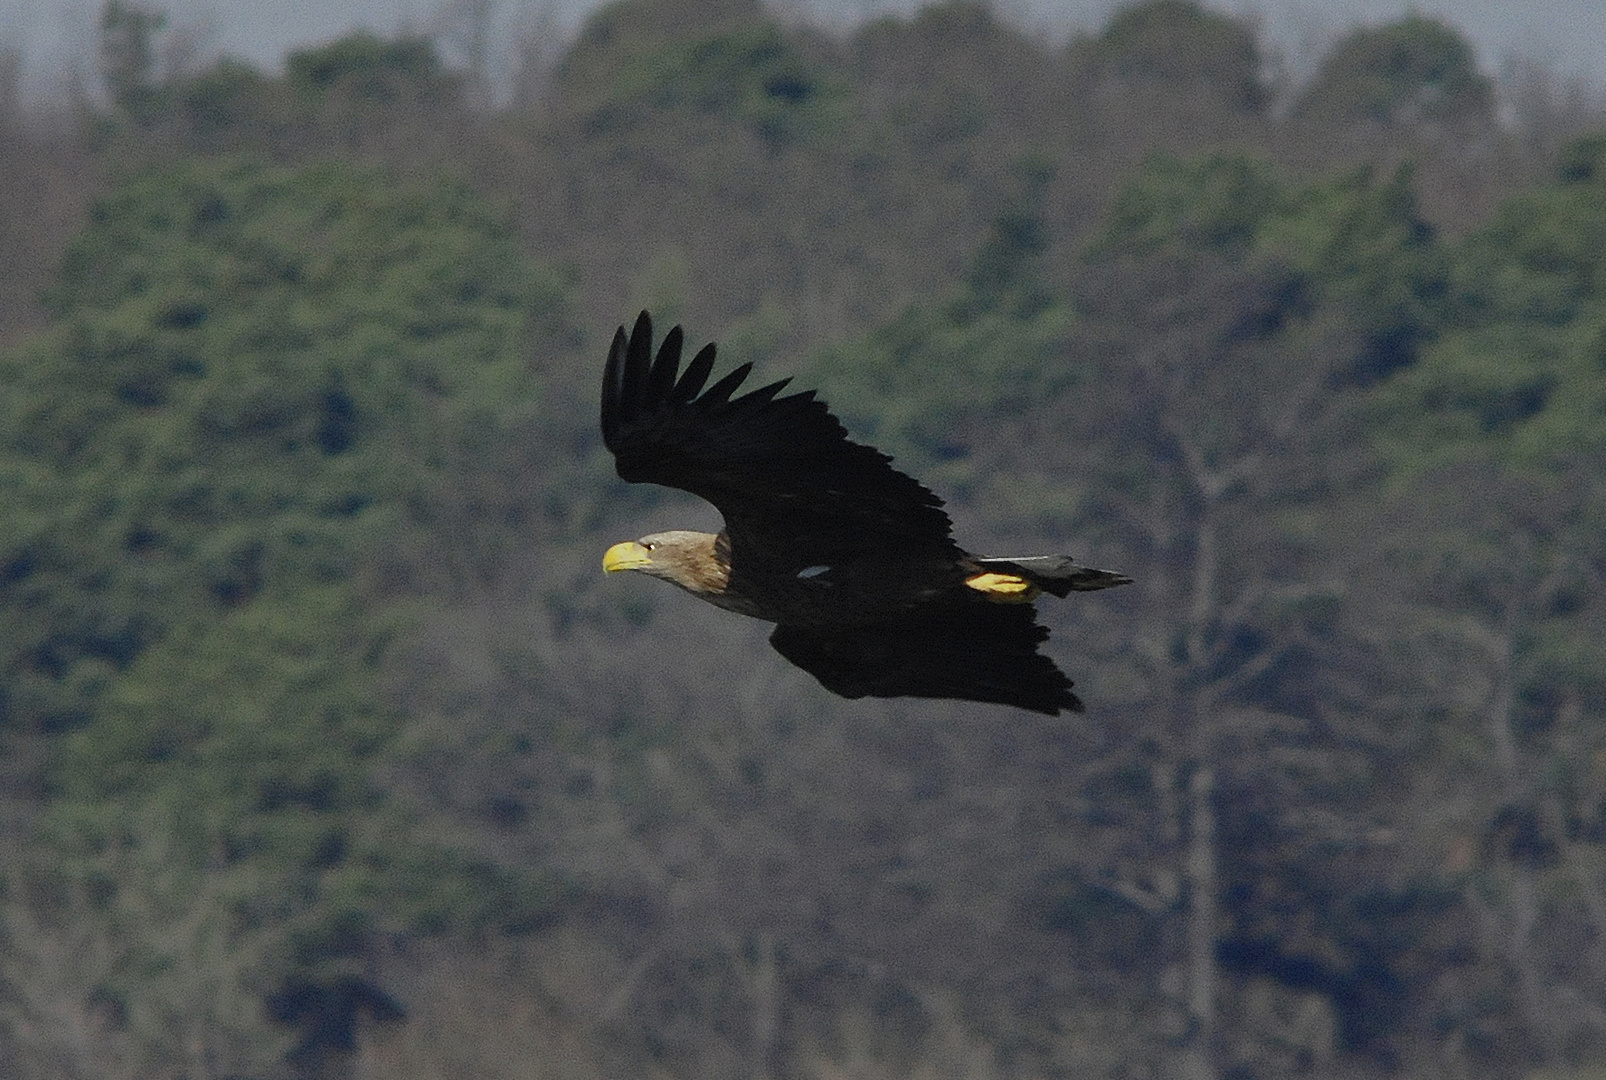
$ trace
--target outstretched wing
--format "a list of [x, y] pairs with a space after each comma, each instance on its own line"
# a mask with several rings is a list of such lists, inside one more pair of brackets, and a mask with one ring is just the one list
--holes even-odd
[[853, 552], [897, 543], [906, 555], [959, 556], [940, 498], [892, 465], [888, 455], [848, 440], [842, 425], [812, 391], [780, 395], [785, 379], [733, 398], [752, 366], [743, 364], [704, 389], [714, 366], [715, 346], [709, 343], [680, 371], [683, 335], [679, 326], [669, 331], [654, 358], [650, 317], [643, 311], [627, 338], [622, 326], [615, 335], [605, 369], [601, 408], [603, 440], [615, 456], [618, 475], [627, 481], [655, 483], [688, 491], [709, 501], [722, 512], [733, 548], [764, 551], [802, 566], [827, 563]]
[[1032, 606], [957, 600], [943, 605], [924, 608], [906, 619], [845, 629], [779, 625], [769, 638], [772, 646], [788, 660], [816, 677], [825, 688], [845, 698], [910, 696], [953, 699], [1005, 704], [1056, 716], [1061, 710], [1082, 711], [1084, 705], [1072, 691], [1073, 682], [1049, 659], [1036, 651], [1049, 632], [1037, 624]]

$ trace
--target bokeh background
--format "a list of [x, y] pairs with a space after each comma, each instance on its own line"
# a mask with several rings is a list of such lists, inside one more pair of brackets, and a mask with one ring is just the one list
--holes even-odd
[[[1593, 7], [1324, 8], [1319, 17], [1163, 0], [1082, 10], [951, 2], [914, 9], [697, 0], [357, 9], [151, 7], [122, 0], [99, 7], [6, 9], [0, 99], [0, 1074], [25, 1078], [1336, 1078], [1600, 1078], [1606, 1061], [1606, 135]], [[1138, 583], [1044, 607], [1052, 655], [1077, 680], [1088, 714], [1060, 719], [961, 703], [837, 700], [765, 646], [766, 629], [646, 580], [602, 581], [604, 547], [663, 527], [718, 525], [697, 500], [618, 482], [594, 425], [600, 363], [612, 330], [644, 308], [764, 374], [819, 388], [848, 425], [946, 497], [962, 543], [990, 555], [1067, 551]]]

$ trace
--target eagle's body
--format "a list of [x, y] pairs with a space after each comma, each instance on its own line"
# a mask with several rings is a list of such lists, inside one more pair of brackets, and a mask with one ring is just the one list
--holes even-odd
[[[892, 553], [877, 551], [847, 553], [832, 563], [795, 567], [796, 560], [743, 550], [741, 559], [734, 557], [726, 535], [675, 530], [615, 546], [613, 559], [604, 558], [607, 569], [634, 569], [665, 579], [722, 608], [778, 624], [818, 627], [836, 627], [875, 624], [919, 608], [963, 583], [964, 575], [957, 560], [906, 561]], [[649, 557], [633, 565], [626, 564], [644, 555]]]
[[1035, 649], [1048, 632], [1036, 624], [1032, 602], [1043, 590], [1059, 596], [1126, 583], [1123, 575], [1081, 567], [1066, 555], [985, 560], [956, 546], [940, 500], [872, 448], [849, 442], [841, 425], [811, 391], [777, 397], [786, 380], [731, 399], [751, 367], [744, 364], [704, 391], [714, 361], [714, 346], [706, 346], [680, 375], [682, 331], [673, 328], [653, 360], [650, 321], [644, 312], [629, 337], [617, 332], [604, 374], [602, 432], [622, 478], [681, 488], [708, 499], [723, 513], [726, 528], [718, 534], [671, 530], [616, 545], [604, 555], [605, 570], [635, 570], [663, 578], [722, 608], [777, 624], [770, 643], [783, 655], [841, 696], [927, 696], [1005, 703], [1051, 714], [1081, 707], [1069, 679]]

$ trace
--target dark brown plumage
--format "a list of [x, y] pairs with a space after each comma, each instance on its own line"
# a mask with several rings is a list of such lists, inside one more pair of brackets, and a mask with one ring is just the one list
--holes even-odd
[[682, 330], [675, 326], [653, 358], [651, 321], [644, 311], [628, 336], [622, 326], [615, 336], [605, 368], [601, 414], [602, 433], [622, 479], [677, 487], [710, 501], [725, 517], [721, 534], [671, 531], [616, 545], [604, 557], [605, 570], [635, 570], [663, 578], [721, 607], [778, 624], [769, 641], [781, 654], [840, 696], [924, 696], [1008, 704], [1049, 714], [1083, 708], [1068, 678], [1036, 649], [1049, 633], [1036, 623], [1032, 601], [1043, 590], [1057, 596], [1128, 583], [1123, 575], [1081, 567], [1066, 555], [992, 560], [971, 555], [954, 543], [941, 500], [873, 448], [848, 441], [844, 427], [810, 391], [782, 395], [786, 379], [734, 397], [752, 367], [745, 363], [705, 388], [714, 366], [715, 346], [704, 346], [681, 373]]

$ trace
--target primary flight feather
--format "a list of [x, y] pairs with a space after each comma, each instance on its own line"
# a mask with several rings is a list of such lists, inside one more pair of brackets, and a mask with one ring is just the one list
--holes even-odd
[[769, 640], [778, 652], [841, 696], [916, 696], [1002, 703], [1050, 714], [1083, 708], [1067, 676], [1037, 650], [1049, 633], [1037, 623], [1033, 602], [1042, 591], [1057, 596], [1129, 583], [1124, 575], [1082, 567], [1068, 556], [982, 559], [956, 545], [940, 498], [892, 465], [888, 455], [849, 440], [845, 429], [811, 390], [782, 395], [787, 379], [735, 396], [752, 369], [744, 363], [709, 386], [716, 346], [707, 344], [681, 372], [684, 335], [677, 325], [653, 354], [651, 319], [643, 311], [628, 336], [621, 326], [610, 348], [603, 379], [600, 427], [621, 479], [675, 487], [705, 498], [724, 515], [723, 532], [669, 531], [614, 545], [604, 556], [605, 571], [632, 570], [663, 578], [720, 607], [777, 624]]

